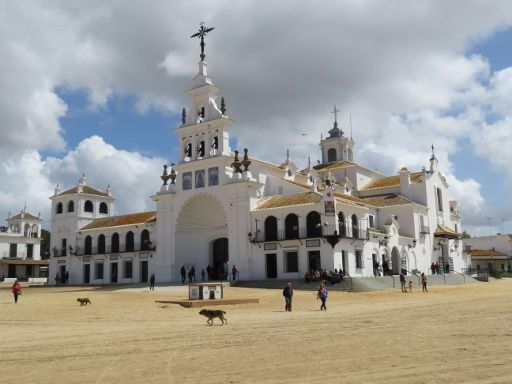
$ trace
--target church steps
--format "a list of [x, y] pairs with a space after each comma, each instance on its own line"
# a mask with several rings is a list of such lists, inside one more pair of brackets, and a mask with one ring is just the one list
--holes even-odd
[[[364, 277], [345, 278], [342, 282], [335, 284], [326, 283], [328, 290], [335, 291], [369, 291], [396, 288], [400, 288], [399, 275], [394, 276]], [[293, 289], [298, 290], [316, 291], [320, 284], [316, 282], [306, 283], [302, 280], [248, 280], [250, 281], [238, 281], [234, 286], [242, 288], [284, 289], [288, 281], [292, 282]], [[445, 275], [427, 275], [427, 286], [440, 285], [453, 285], [479, 282], [471, 277], [458, 274], [449, 274]], [[408, 275], [406, 278], [406, 282], [412, 281], [415, 289], [421, 288], [420, 276]]]

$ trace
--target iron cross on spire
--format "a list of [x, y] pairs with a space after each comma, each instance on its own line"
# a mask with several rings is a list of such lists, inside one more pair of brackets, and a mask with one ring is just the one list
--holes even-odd
[[336, 105], [334, 105], [334, 107], [333, 111], [330, 112], [333, 113], [335, 117], [335, 122], [337, 122], [337, 112], [340, 112], [340, 109], [337, 109]]
[[204, 61], [205, 57], [204, 50], [205, 46], [204, 37], [205, 37], [207, 33], [211, 32], [214, 28], [214, 27], [207, 28], [204, 23], [203, 21], [200, 25], [199, 31], [189, 37], [193, 38], [196, 37], [200, 38], [201, 56], [200, 54], [201, 61]]

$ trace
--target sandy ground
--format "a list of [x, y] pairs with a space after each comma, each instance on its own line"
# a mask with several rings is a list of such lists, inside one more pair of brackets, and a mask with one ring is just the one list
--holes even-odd
[[[258, 297], [261, 304], [217, 307], [227, 311], [229, 326], [208, 326], [197, 310], [156, 303], [155, 300], [182, 299], [187, 295], [183, 287], [158, 287], [154, 293], [145, 288], [115, 290], [75, 288], [27, 288], [16, 306], [8, 289], [0, 289], [0, 383], [133, 383], [152, 382], [173, 383], [311, 383], [512, 383], [512, 279], [488, 283], [433, 287], [425, 294], [418, 290], [409, 295], [396, 290], [362, 293], [331, 292], [328, 299], [328, 312], [321, 312], [314, 293], [295, 291], [293, 313], [285, 312], [280, 290], [229, 288], [225, 290], [225, 298]], [[93, 306], [79, 307], [76, 297], [90, 297]]]

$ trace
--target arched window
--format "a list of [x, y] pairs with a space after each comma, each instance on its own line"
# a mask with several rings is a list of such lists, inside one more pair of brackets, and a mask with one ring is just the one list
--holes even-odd
[[149, 250], [149, 246], [150, 240], [149, 231], [145, 229], [145, 230], [142, 231], [140, 237], [140, 246], [142, 251], [144, 251]]
[[101, 235], [99, 235], [97, 243], [97, 253], [100, 254], [104, 254], [105, 252], [105, 237], [102, 233]]
[[319, 213], [315, 211], [310, 211], [312, 212], [309, 212], [306, 218], [307, 230], [307, 237], [319, 237], [322, 235], [321, 218], [320, 214]]
[[92, 213], [93, 211], [93, 203], [89, 200], [87, 200], [84, 205], [84, 210], [85, 212], [89, 212]]
[[73, 201], [69, 201], [67, 207], [67, 212], [74, 212], [74, 203]]
[[87, 255], [91, 255], [92, 253], [92, 238], [91, 236], [87, 236], [85, 237], [84, 248], [84, 254]]
[[285, 238], [288, 239], [299, 239], [299, 235], [298, 216], [294, 214], [290, 214], [286, 217], [285, 222]]
[[63, 213], [63, 205], [60, 201], [57, 205], [56, 209], [56, 213], [59, 214]]
[[38, 227], [35, 223], [32, 227], [32, 237], [38, 237]]
[[125, 252], [133, 252], [134, 250], [134, 233], [131, 231], [130, 231], [126, 234], [125, 241]]
[[338, 214], [338, 230], [339, 236], [345, 237], [346, 235], [346, 230], [345, 219], [343, 213], [340, 211]]
[[119, 235], [118, 233], [114, 233], [111, 238], [111, 253], [119, 253]]
[[328, 163], [335, 162], [337, 161], [337, 152], [335, 148], [332, 148], [328, 150], [327, 155], [327, 159]]
[[277, 230], [278, 232], [277, 223], [277, 218], [273, 216], [270, 216], [265, 219], [264, 225], [265, 235], [265, 241], [275, 241], [278, 239]]
[[359, 238], [359, 228], [358, 219], [356, 215], [354, 213], [352, 216], [352, 234], [353, 238]]
[[30, 224], [26, 223], [24, 227], [24, 236], [27, 237], [30, 235]]
[[100, 203], [99, 209], [99, 213], [104, 214], [108, 214], [108, 207], [106, 203], [105, 202], [101, 202], [103, 203]]

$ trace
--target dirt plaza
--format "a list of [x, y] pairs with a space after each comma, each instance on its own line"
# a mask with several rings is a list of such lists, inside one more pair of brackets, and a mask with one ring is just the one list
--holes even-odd
[[[260, 298], [259, 304], [212, 307], [226, 311], [229, 325], [221, 326], [217, 319], [210, 328], [197, 309], [155, 302], [161, 300], [178, 300], [187, 297], [186, 287], [158, 287], [152, 292], [147, 287], [114, 288], [48, 287], [26, 288], [15, 306], [9, 289], [0, 289], [0, 335], [2, 342], [0, 383], [132, 383], [153, 382], [176, 383], [306, 383], [318, 381], [336, 383], [510, 383], [512, 347], [512, 279], [504, 279], [487, 283], [431, 287], [427, 294], [416, 288], [410, 295], [395, 289], [363, 293], [329, 292], [326, 312], [319, 311], [320, 304], [314, 291], [295, 291], [292, 313], [285, 312], [281, 290], [237, 288], [225, 288], [225, 298]], [[90, 297], [92, 305], [80, 307], [78, 297]]]

